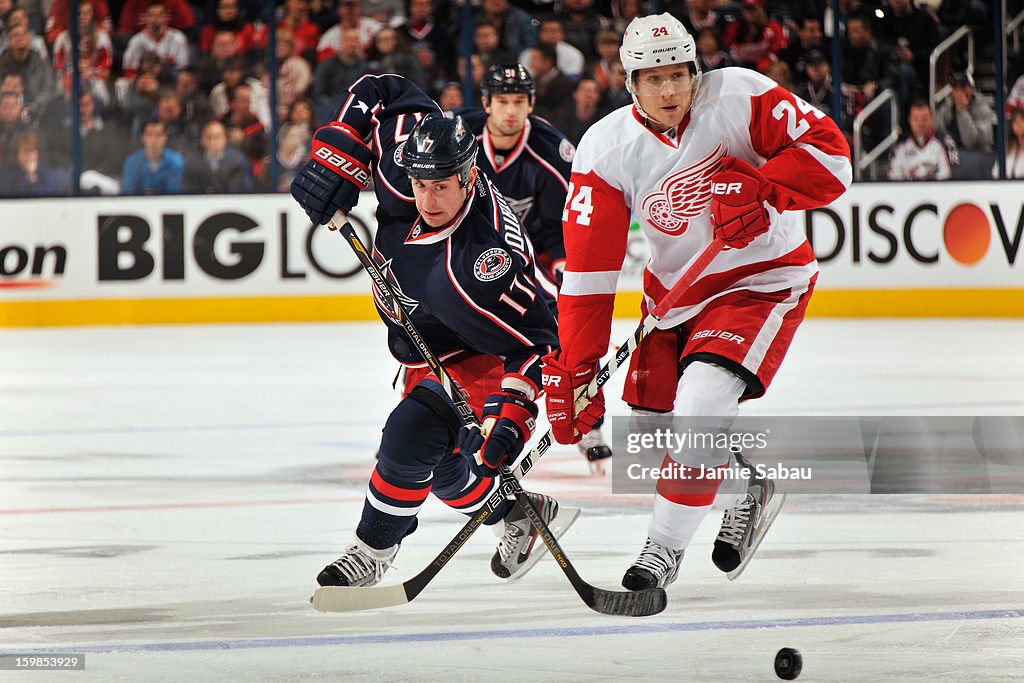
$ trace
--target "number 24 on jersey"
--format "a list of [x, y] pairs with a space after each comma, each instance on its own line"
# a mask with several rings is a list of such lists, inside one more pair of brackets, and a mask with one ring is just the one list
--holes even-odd
[[562, 218], [563, 222], [570, 222], [570, 212], [576, 212], [577, 216], [575, 221], [577, 225], [585, 226], [589, 226], [591, 222], [591, 216], [594, 210], [592, 195], [592, 187], [587, 185], [582, 185], [577, 189], [570, 181], [567, 197], [567, 202], [563, 212]]

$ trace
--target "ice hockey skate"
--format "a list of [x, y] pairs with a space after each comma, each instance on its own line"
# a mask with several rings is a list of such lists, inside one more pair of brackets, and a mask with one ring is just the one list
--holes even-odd
[[775, 482], [769, 478], [756, 478], [756, 471], [740, 453], [734, 452], [738, 467], [750, 471], [750, 481], [745, 499], [738, 506], [725, 510], [722, 526], [715, 542], [712, 557], [714, 564], [732, 580], [738, 578], [750, 561], [780, 510], [786, 494], [775, 492]]
[[356, 542], [349, 546], [340, 558], [323, 569], [317, 577], [317, 581], [320, 586], [340, 586], [359, 587], [376, 585], [387, 570], [391, 567], [401, 544], [382, 550], [372, 548], [356, 537]]
[[663, 588], [675, 581], [678, 576], [685, 550], [673, 550], [654, 541], [648, 537], [643, 549], [635, 562], [626, 572], [621, 582], [624, 587], [630, 590], [639, 591], [654, 588]]
[[[535, 548], [539, 535], [520, 505], [516, 503], [510, 509], [503, 520], [504, 526], [496, 551], [491, 560], [491, 571], [500, 578], [517, 579], [524, 575], [545, 553], [544, 542], [540, 542], [541, 548]], [[560, 538], [575, 521], [581, 511], [577, 508], [561, 508], [554, 498], [539, 493], [525, 492], [534, 507], [548, 525], [556, 539]]]

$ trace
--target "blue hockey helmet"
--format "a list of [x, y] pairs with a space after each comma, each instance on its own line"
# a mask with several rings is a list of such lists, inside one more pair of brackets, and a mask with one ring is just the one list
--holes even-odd
[[489, 104], [492, 95], [518, 93], [528, 94], [531, 105], [535, 102], [536, 88], [534, 79], [521, 63], [509, 63], [507, 64], [496, 64], [490, 67], [481, 82], [481, 92], [485, 100]]
[[436, 180], [458, 175], [460, 184], [464, 186], [468, 183], [469, 173], [475, 162], [478, 149], [476, 138], [459, 115], [449, 118], [439, 113], [432, 112], [423, 117], [413, 128], [401, 154], [401, 164], [410, 178]]

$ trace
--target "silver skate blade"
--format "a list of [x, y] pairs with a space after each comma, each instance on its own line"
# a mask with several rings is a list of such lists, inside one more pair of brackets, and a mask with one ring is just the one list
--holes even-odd
[[[581, 512], [579, 508], [560, 506], [558, 514], [548, 525], [555, 539], [560, 539], [576, 520]], [[538, 535], [533, 548], [527, 560], [515, 574], [506, 581], [517, 580], [527, 573], [548, 551], [546, 544], [542, 541]]]
[[328, 586], [317, 588], [310, 600], [313, 608], [320, 612], [341, 612], [356, 611], [389, 607], [405, 604], [410, 601], [403, 583], [394, 585], [363, 587], [337, 586]]
[[778, 493], [771, 498], [761, 518], [760, 523], [755, 532], [754, 542], [737, 568], [732, 571], [727, 573], [727, 578], [731, 581], [736, 580], [742, 573], [747, 565], [753, 557], [756, 551], [778, 514], [786, 498], [786, 494], [782, 493]]

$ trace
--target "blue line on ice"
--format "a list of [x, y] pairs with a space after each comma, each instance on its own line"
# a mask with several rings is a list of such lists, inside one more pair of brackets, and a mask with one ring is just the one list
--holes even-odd
[[[785, 619], [654, 623], [626, 623], [615, 625], [581, 627], [517, 629], [327, 636], [199, 641], [172, 641], [84, 646], [59, 646], [62, 652], [80, 654], [131, 653], [260, 649], [438, 642], [561, 637], [588, 637], [627, 634], [730, 630], [754, 630], [774, 628], [792, 628], [1003, 619], [1024, 618], [1024, 609], [993, 610], [809, 617]], [[54, 651], [52, 646], [42, 650], [31, 649], [17, 650], [18, 654], [42, 654]]]

